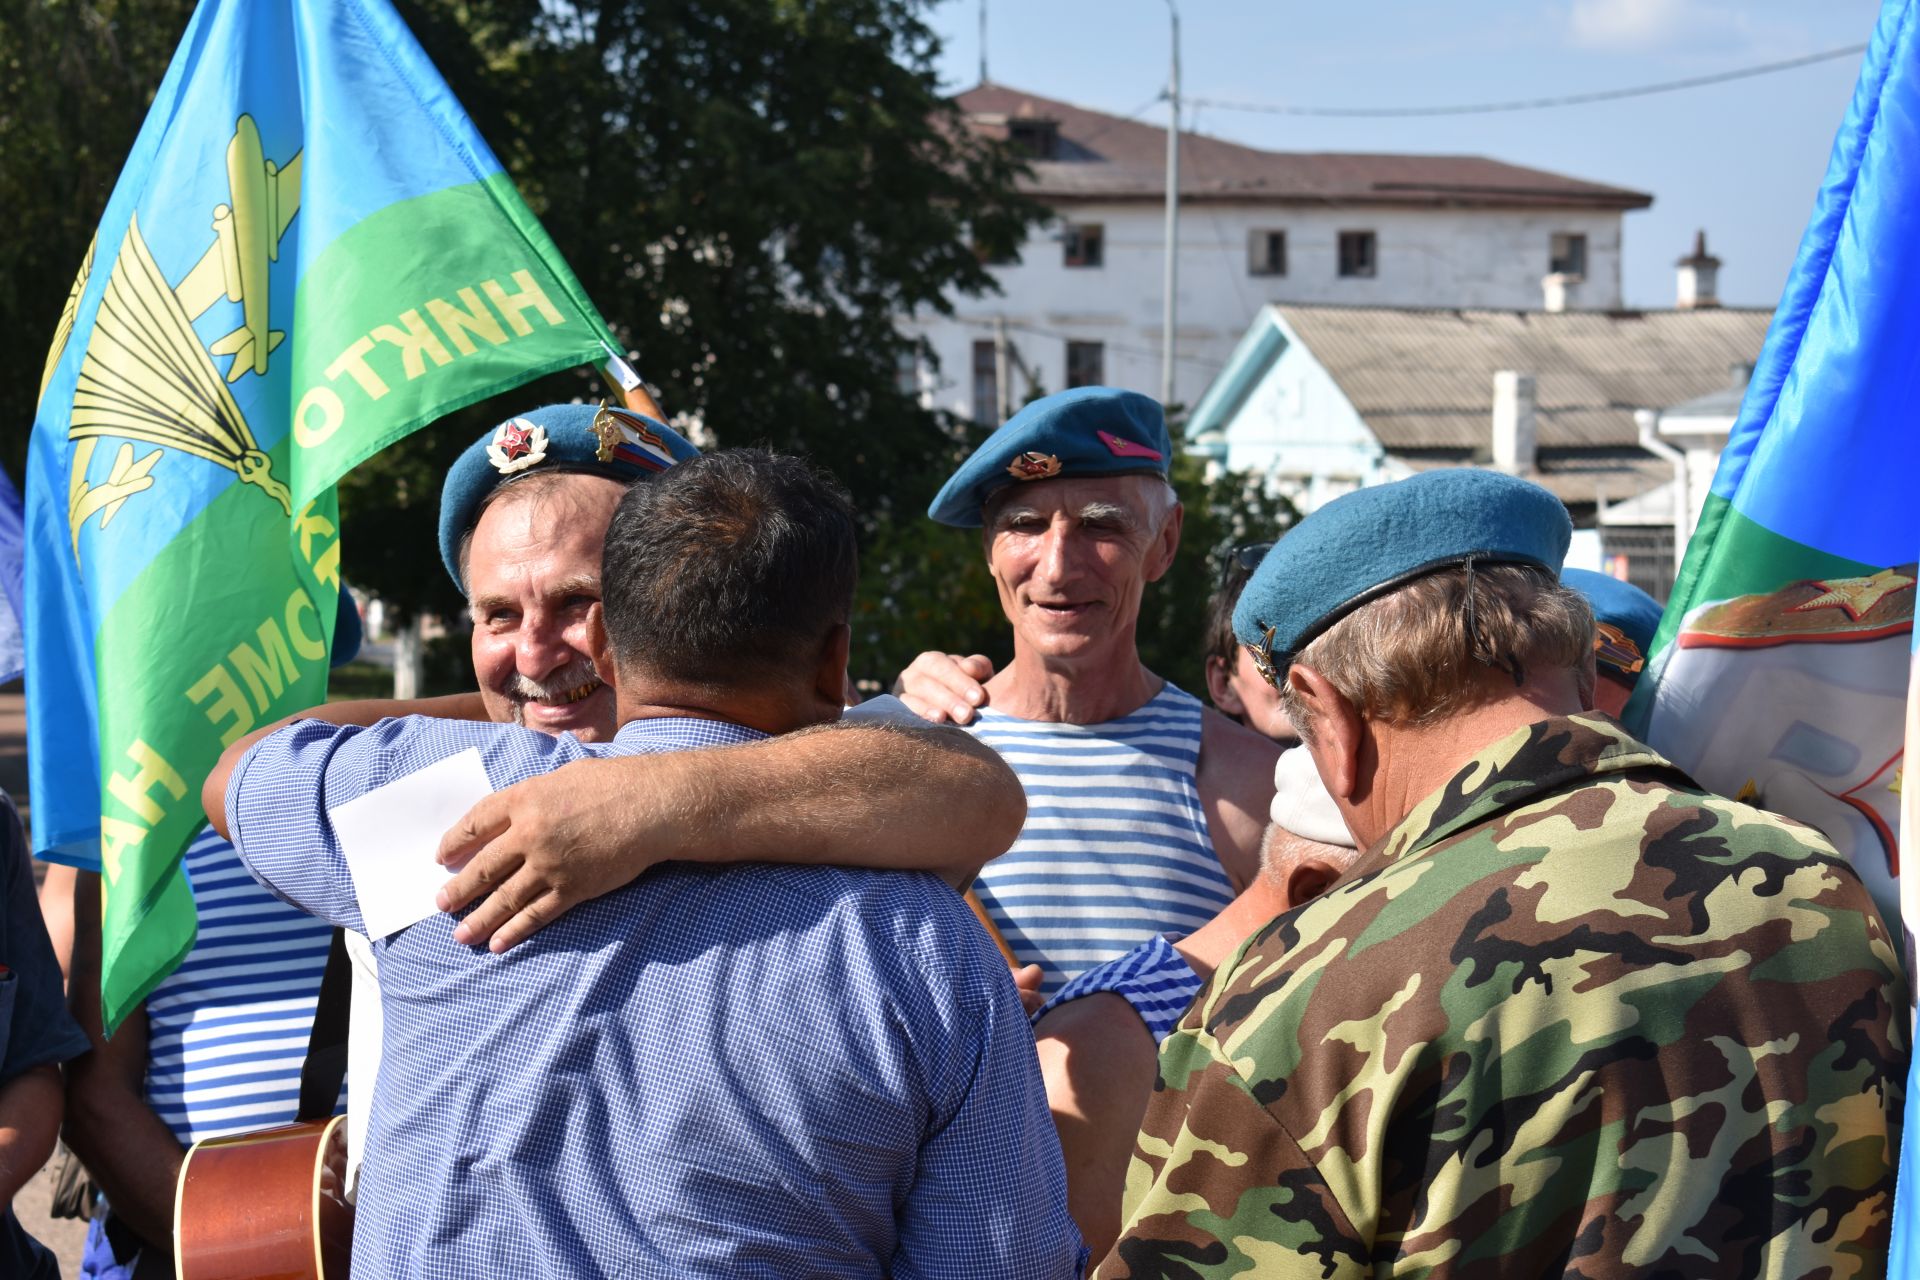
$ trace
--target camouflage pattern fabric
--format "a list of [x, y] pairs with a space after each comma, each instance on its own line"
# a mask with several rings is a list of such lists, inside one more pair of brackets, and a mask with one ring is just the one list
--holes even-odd
[[1610, 720], [1598, 715], [1543, 720], [1487, 749], [1418, 807], [1327, 894], [1274, 920], [1219, 971], [1163, 1047], [1159, 1080], [1127, 1178], [1124, 1234], [1096, 1273], [1102, 1280], [1237, 1277], [1878, 1277], [1885, 1273], [1909, 1001], [1892, 940], [1854, 871], [1812, 830], [1705, 792]]

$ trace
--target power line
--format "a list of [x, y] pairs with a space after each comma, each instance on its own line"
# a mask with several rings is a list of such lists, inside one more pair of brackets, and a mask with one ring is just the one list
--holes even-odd
[[1331, 107], [1239, 102], [1204, 98], [1190, 98], [1189, 104], [1223, 110], [1293, 116], [1345, 118], [1403, 118], [1505, 113], [1607, 102], [1692, 89], [1757, 77], [1862, 54], [1869, 46], [1857, 44], [1788, 59], [1673, 81], [1563, 96], [1486, 103], [1409, 107]]

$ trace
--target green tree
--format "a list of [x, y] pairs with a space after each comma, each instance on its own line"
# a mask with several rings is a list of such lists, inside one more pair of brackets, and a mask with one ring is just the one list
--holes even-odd
[[[513, 0], [402, 0], [400, 8], [678, 424], [697, 424], [706, 440], [805, 450], [844, 480], [865, 517], [864, 544], [885, 561], [887, 540], [913, 524], [969, 439], [963, 426], [921, 407], [897, 377], [914, 347], [894, 323], [902, 313], [949, 310], [951, 296], [992, 288], [979, 250], [1010, 250], [1045, 211], [1015, 192], [1020, 159], [1007, 145], [973, 135], [938, 89], [925, 0], [678, 0], [545, 6]], [[532, 402], [606, 394], [589, 372], [573, 372], [480, 406], [400, 443], [343, 484], [348, 574], [404, 606], [451, 608], [452, 586], [428, 555], [440, 476], [453, 456], [491, 423]]]
[[[974, 536], [935, 526], [923, 514], [934, 491], [984, 431], [922, 408], [896, 377], [913, 346], [894, 325], [900, 314], [948, 310], [950, 297], [992, 288], [982, 259], [1011, 252], [1045, 211], [1016, 192], [1019, 156], [970, 132], [938, 88], [926, 0], [624, 0], [556, 6], [536, 0], [397, 0], [400, 9], [672, 414], [725, 444], [763, 443], [809, 452], [847, 483], [866, 522], [856, 670], [886, 680], [923, 647], [981, 650], [1004, 662], [1009, 639]], [[190, 11], [189, 0], [0, 0], [1, 194], [15, 233], [0, 245], [0, 317], [13, 334], [0, 394], [9, 421], [30, 422], [45, 346], [70, 282]], [[459, 599], [433, 552], [440, 481], [454, 456], [489, 425], [532, 403], [606, 394], [590, 371], [569, 372], [473, 407], [394, 445], [343, 481], [346, 577], [407, 611], [456, 612]], [[1147, 598], [1140, 639], [1150, 665], [1191, 688], [1199, 688], [1198, 617], [1215, 578], [1209, 556], [1247, 530], [1273, 530], [1287, 519], [1234, 480], [1208, 488], [1184, 461], [1175, 479], [1189, 513], [1180, 561]], [[0, 436], [0, 461], [20, 475], [25, 430]]]
[[0, 209], [7, 210], [8, 235], [0, 238], [0, 330], [10, 335], [0, 354], [0, 420], [12, 426], [0, 435], [0, 463], [17, 482], [22, 480], [31, 424], [54, 327], [109, 196], [192, 9], [193, 0], [0, 0]]

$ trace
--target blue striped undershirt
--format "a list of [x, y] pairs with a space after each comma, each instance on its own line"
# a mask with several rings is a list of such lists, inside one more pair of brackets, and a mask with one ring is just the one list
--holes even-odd
[[1143, 1021], [1157, 1046], [1178, 1023], [1204, 983], [1166, 937], [1156, 935], [1127, 953], [1087, 971], [1065, 984], [1033, 1017], [1036, 1024], [1054, 1008], [1080, 998], [1099, 993], [1113, 993], [1125, 999]]
[[1127, 952], [1147, 936], [1192, 933], [1230, 902], [1234, 893], [1214, 850], [1195, 778], [1201, 743], [1203, 707], [1196, 699], [1168, 683], [1156, 697], [1130, 715], [1100, 724], [1080, 725], [1022, 720], [985, 707], [972, 725], [977, 737], [995, 747], [1025, 785], [1029, 807], [1026, 824], [1014, 846], [984, 869], [974, 888], [995, 924], [1021, 961], [1043, 966], [1042, 992], [1051, 995], [1078, 973]]
[[184, 962], [147, 997], [149, 1060], [146, 1088], [149, 1105], [182, 1144], [292, 1122], [297, 1111], [299, 1084], [331, 936], [331, 927], [272, 896], [249, 875], [233, 847], [208, 828], [191, 843], [183, 858], [199, 917], [197, 940]]

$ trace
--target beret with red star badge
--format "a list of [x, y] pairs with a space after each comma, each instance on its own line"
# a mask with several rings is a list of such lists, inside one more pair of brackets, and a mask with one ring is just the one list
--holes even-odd
[[1167, 477], [1173, 450], [1160, 403], [1143, 394], [1107, 387], [1082, 387], [1042, 398], [1024, 407], [988, 438], [949, 479], [929, 507], [929, 517], [943, 524], [974, 529], [984, 524], [983, 508], [990, 495], [1007, 486], [1051, 479], [1141, 474]]
[[459, 545], [476, 521], [486, 498], [499, 487], [527, 475], [558, 472], [600, 475], [627, 485], [698, 455], [698, 450], [669, 426], [626, 409], [607, 405], [561, 404], [544, 406], [505, 421], [469, 446], [446, 474], [440, 506], [439, 547], [449, 573], [464, 592], [458, 568]]

